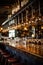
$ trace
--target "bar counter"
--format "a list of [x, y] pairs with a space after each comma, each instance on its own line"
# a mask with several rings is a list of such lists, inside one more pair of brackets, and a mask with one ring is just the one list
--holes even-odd
[[[6, 48], [6, 51], [10, 52], [10, 54], [14, 55], [18, 58], [23, 62], [26, 62], [27, 64], [28, 65], [29, 63], [33, 65], [37, 65], [35, 64], [39, 65], [43, 65], [43, 56], [38, 55], [28, 52], [28, 50], [18, 47], [14, 47], [9, 45], [4, 44], [0, 44], [3, 46], [4, 46], [5, 50]], [[4, 47], [2, 47], [2, 48], [3, 48]]]
[[[41, 55], [30, 52], [29, 51], [27, 48], [22, 48], [24, 47], [20, 46], [15, 47], [10, 45], [6, 45], [13, 49], [15, 49], [15, 48], [23, 52], [26, 52], [28, 55], [28, 53], [38, 57], [43, 58], [43, 56], [41, 56]], [[33, 49], [33, 51], [34, 51], [34, 50]]]

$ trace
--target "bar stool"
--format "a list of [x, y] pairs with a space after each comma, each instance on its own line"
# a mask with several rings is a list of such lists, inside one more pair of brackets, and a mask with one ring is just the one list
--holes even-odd
[[6, 57], [6, 58], [10, 56], [7, 52], [3, 51], [1, 51], [0, 55], [1, 57], [0, 58], [2, 60], [0, 60], [2, 64], [4, 59], [5, 61], [4, 57]]
[[[1, 58], [2, 65], [6, 65], [7, 64], [7, 65], [10, 63], [18, 61], [17, 60], [13, 58], [10, 54], [6, 53], [2, 53], [2, 60]], [[6, 63], [8, 62], [8, 64]]]
[[3, 52], [4, 51], [0, 49], [0, 60], [2, 58], [2, 54], [6, 54]]
[[1, 62], [3, 62], [3, 59], [11, 57], [10, 56], [10, 54], [8, 52], [4, 51], [2, 51], [1, 54]]
[[1, 54], [2, 55], [7, 54], [7, 53], [2, 51]]
[[5, 64], [6, 65], [12, 65], [12, 63], [17, 63], [19, 61], [16, 59], [11, 57], [9, 58], [8, 58]]
[[2, 57], [1, 61], [3, 65], [5, 65], [6, 61], [7, 60], [5, 59], [10, 57], [10, 54], [3, 54]]
[[1, 61], [2, 55], [1, 57], [2, 50], [0, 48], [0, 63]]

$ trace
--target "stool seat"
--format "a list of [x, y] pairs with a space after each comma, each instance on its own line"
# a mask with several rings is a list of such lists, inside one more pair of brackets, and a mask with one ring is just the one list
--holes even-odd
[[8, 54], [5, 52], [1, 52], [2, 56], [4, 54]]
[[2, 52], [1, 48], [0, 51], [1, 52]]
[[16, 62], [18, 60], [13, 58], [8, 58], [8, 62]]
[[11, 56], [8, 54], [5, 54], [2, 56], [6, 58], [9, 57]]

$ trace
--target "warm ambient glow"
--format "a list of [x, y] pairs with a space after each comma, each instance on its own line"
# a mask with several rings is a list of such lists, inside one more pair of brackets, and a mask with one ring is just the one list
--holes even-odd
[[28, 30], [27, 27], [24, 27], [24, 30]]
[[32, 37], [35, 37], [34, 33], [33, 35], [32, 33]]
[[7, 29], [3, 29], [2, 33], [3, 32], [7, 32], [9, 30]]
[[34, 21], [31, 22], [34, 23]]
[[43, 26], [41, 26], [41, 29], [43, 29]]
[[8, 30], [13, 29], [20, 29], [23, 25], [24, 29], [24, 30], [28, 30], [27, 27], [28, 26], [27, 23], [22, 24], [24, 25], [20, 24], [9, 27], [8, 26]]
[[41, 18], [38, 19], [41, 20]]
[[13, 14], [19, 10], [21, 8], [19, 7], [21, 6], [17, 5], [18, 6], [12, 9], [12, 14]]
[[2, 29], [4, 28], [0, 27], [0, 31], [4, 30]]
[[10, 27], [8, 27], [8, 30], [13, 29], [17, 29], [21, 28], [21, 24], [17, 25], [16, 26], [14, 25]]
[[20, 23], [17, 27], [17, 28], [21, 28], [21, 24]]
[[9, 27], [8, 28], [9, 30]]
[[0, 29], [3, 30], [3, 28]]

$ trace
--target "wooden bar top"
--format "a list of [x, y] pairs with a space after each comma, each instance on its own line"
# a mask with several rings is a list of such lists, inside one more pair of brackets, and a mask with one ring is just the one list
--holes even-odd
[[26, 53], [27, 54], [31, 54], [32, 55], [43, 59], [43, 56], [41, 56], [37, 54], [30, 52], [25, 48], [19, 47], [15, 47], [10, 45], [6, 45], [13, 49], [16, 49]]

